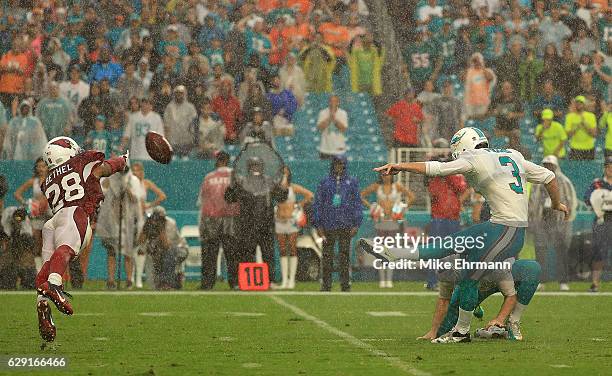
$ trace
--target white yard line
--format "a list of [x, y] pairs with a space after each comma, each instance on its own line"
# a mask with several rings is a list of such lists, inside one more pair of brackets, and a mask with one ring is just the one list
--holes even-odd
[[[364, 291], [350, 292], [291, 291], [263, 291], [259, 292], [239, 291], [222, 291], [178, 290], [166, 291], [132, 290], [110, 291], [103, 290], [95, 291], [77, 291], [73, 291], [75, 296], [85, 296], [89, 295], [98, 296], [102, 296], [106, 295], [111, 296], [121, 295], [132, 296], [161, 295], [184, 295], [189, 296], [200, 295], [237, 296], [244, 295], [253, 296], [257, 295], [272, 296], [344, 296], [348, 297], [355, 296], [387, 296], [391, 297], [404, 296], [437, 296], [438, 292], [420, 292], [416, 291], [410, 292], [401, 291], [391, 292]], [[552, 296], [557, 297], [612, 297], [612, 292], [601, 292], [597, 293], [581, 292], [537, 292], [535, 296], [540, 297]], [[0, 296], [7, 295], [28, 295], [35, 296], [35, 291], [26, 291], [22, 290], [16, 291], [1, 290]]]
[[429, 373], [419, 370], [406, 363], [399, 358], [391, 356], [385, 352], [377, 349], [372, 345], [361, 340], [348, 333], [336, 328], [324, 321], [304, 311], [298, 307], [287, 302], [277, 295], [273, 295], [269, 297], [278, 304], [290, 310], [295, 314], [327, 331], [332, 334], [336, 335], [355, 347], [366, 351], [386, 361], [392, 366], [412, 375], [419, 376], [431, 375]]

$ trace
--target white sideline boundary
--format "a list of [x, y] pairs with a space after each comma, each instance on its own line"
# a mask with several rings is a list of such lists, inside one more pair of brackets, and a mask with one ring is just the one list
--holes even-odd
[[[390, 292], [364, 291], [348, 292], [292, 291], [225, 291], [175, 290], [167, 291], [133, 290], [111, 291], [102, 290], [94, 291], [81, 291], [77, 290], [72, 292], [76, 297], [81, 296], [148, 296], [165, 295], [170, 296], [175, 295], [196, 296], [200, 295], [205, 296], [255, 296], [259, 295], [266, 296], [339, 296], [343, 297], [360, 296], [385, 296], [390, 297], [413, 296], [438, 296], [437, 292], [416, 291], [408, 292], [404, 291]], [[597, 293], [581, 292], [562, 292], [536, 292], [535, 296], [540, 297], [612, 297], [612, 292], [601, 292]], [[19, 290], [15, 291], [7, 290], [1, 290], [0, 296], [13, 295], [28, 295], [35, 296], [35, 290]]]
[[270, 298], [276, 303], [290, 310], [290, 311], [306, 320], [311, 322], [330, 333], [336, 335], [355, 347], [365, 350], [373, 355], [381, 358], [394, 367], [404, 372], [417, 376], [427, 376], [431, 374], [417, 369], [406, 363], [399, 358], [391, 356], [385, 352], [377, 349], [372, 345], [361, 340], [348, 333], [343, 331], [312, 315], [304, 311], [298, 307], [287, 302], [277, 295], [271, 295]]

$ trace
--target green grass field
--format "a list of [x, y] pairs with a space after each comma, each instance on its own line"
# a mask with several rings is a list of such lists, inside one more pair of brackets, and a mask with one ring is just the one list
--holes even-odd
[[[611, 325], [612, 321], [612, 295], [608, 292], [597, 295], [548, 293], [536, 295], [523, 318], [523, 330], [526, 338], [524, 342], [496, 341], [474, 341], [470, 344], [438, 345], [415, 341], [416, 337], [427, 332], [436, 295], [423, 293], [420, 283], [397, 283], [394, 289], [379, 290], [371, 283], [356, 283], [352, 293], [319, 294], [316, 284], [301, 284], [298, 292], [260, 293], [238, 293], [227, 291], [225, 285], [210, 293], [188, 290], [177, 293], [133, 292], [110, 293], [93, 289], [75, 292], [73, 317], [61, 316], [53, 307], [58, 333], [55, 343], [41, 350], [32, 293], [1, 293], [0, 356], [61, 356], [69, 359], [68, 370], [54, 372], [61, 375], [394, 375], [404, 374], [427, 375], [612, 375]], [[499, 308], [502, 297], [494, 296], [484, 304], [486, 320]], [[48, 370], [19, 372], [0, 367], [0, 374], [50, 374]], [[572, 284], [573, 291], [585, 291], [586, 284]], [[377, 312], [400, 312], [390, 317], [375, 316]], [[482, 323], [474, 320], [473, 328]], [[550, 284], [548, 292], [557, 287]]]

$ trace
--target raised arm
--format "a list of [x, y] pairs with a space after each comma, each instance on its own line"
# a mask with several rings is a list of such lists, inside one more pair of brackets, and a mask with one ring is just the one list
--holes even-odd
[[365, 188], [360, 194], [361, 200], [364, 205], [369, 208], [370, 208], [371, 204], [367, 199], [367, 197], [373, 193], [378, 189], [378, 185], [377, 183], [373, 183]]
[[525, 170], [527, 181], [538, 184], [544, 184], [551, 200], [552, 209], [564, 212], [564, 216], [566, 220], [569, 218], [569, 210], [565, 205], [560, 202], [560, 194], [556, 177], [553, 172], [543, 167], [526, 160], [523, 161], [523, 166]]
[[97, 178], [106, 177], [110, 176], [115, 173], [125, 171], [128, 166], [129, 155], [129, 151], [124, 155], [120, 156], [111, 158], [103, 162], [99, 165], [93, 170], [93, 175]]

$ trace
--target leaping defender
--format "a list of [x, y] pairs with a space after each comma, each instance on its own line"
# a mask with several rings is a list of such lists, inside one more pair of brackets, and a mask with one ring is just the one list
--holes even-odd
[[[525, 159], [521, 153], [512, 149], [489, 149], [489, 143], [481, 129], [467, 127], [460, 130], [452, 137], [450, 147], [454, 161], [447, 162], [422, 162], [389, 164], [373, 169], [383, 174], [395, 174], [404, 171], [422, 174], [429, 176], [444, 176], [463, 173], [470, 185], [486, 199], [491, 209], [491, 221], [478, 224], [452, 235], [453, 237], [474, 238], [485, 235], [484, 247], [466, 249], [462, 255], [468, 262], [489, 262], [501, 261], [517, 255], [523, 247], [525, 230], [528, 224], [528, 199], [524, 185], [525, 181], [540, 184], [544, 184], [552, 202], [552, 209], [564, 212], [567, 220], [570, 211], [561, 203], [559, 191], [554, 173]], [[472, 313], [478, 303], [478, 279], [485, 271], [464, 269], [458, 286], [459, 304], [459, 313], [456, 325], [447, 333], [433, 340], [434, 343], [463, 342], [470, 341], [470, 324]], [[438, 259], [455, 253], [454, 249], [442, 244], [428, 244], [400, 257], [395, 257], [391, 249], [382, 254], [375, 252], [370, 241], [363, 239], [359, 241], [363, 249], [376, 257], [386, 259], [400, 258], [419, 259]]]
[[125, 170], [128, 165], [128, 154], [106, 160], [103, 152], [83, 151], [73, 139], [66, 137], [57, 137], [48, 142], [43, 153], [44, 160], [49, 168], [49, 173], [41, 188], [47, 198], [54, 216], [44, 224], [43, 231], [42, 257], [44, 264], [36, 277], [37, 295], [37, 307], [40, 335], [45, 341], [52, 342], [57, 334], [48, 300], [52, 301], [59, 311], [67, 315], [73, 315], [73, 309], [63, 290], [62, 276], [65, 272], [71, 259], [77, 257], [80, 251], [92, 240], [92, 229], [100, 202], [104, 199], [99, 179]]

